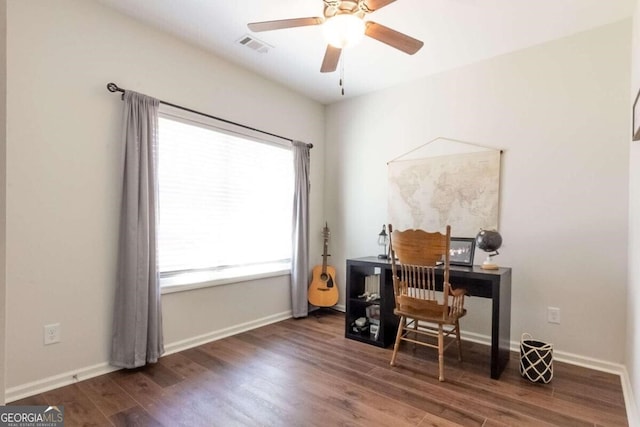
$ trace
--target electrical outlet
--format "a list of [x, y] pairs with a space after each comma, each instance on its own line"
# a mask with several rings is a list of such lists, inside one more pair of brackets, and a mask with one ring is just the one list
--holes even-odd
[[61, 326], [59, 322], [54, 324], [44, 325], [44, 344], [47, 345], [57, 343], [61, 341]]
[[549, 323], [560, 324], [560, 308], [556, 307], [548, 307], [548, 321]]

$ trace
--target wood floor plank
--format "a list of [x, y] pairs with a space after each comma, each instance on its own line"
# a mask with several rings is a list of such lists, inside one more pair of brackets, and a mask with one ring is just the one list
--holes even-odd
[[[195, 426], [204, 425], [220, 426], [233, 425], [250, 425], [251, 420], [244, 417], [240, 414], [236, 414], [225, 406], [225, 401], [208, 391], [207, 384], [217, 384], [217, 378], [210, 378], [206, 381], [178, 384], [165, 388], [161, 387], [140, 371], [132, 375], [124, 375], [114, 380], [133, 397], [150, 416], [164, 425], [168, 426], [181, 425], [191, 425]], [[223, 390], [217, 388], [216, 393], [223, 394]]]
[[236, 367], [247, 372], [251, 376], [269, 381], [275, 386], [282, 385], [282, 378], [273, 378], [272, 373], [278, 373], [286, 370], [288, 376], [297, 382], [298, 378], [306, 378], [311, 382], [307, 391], [313, 401], [326, 401], [331, 406], [342, 410], [346, 408], [348, 413], [343, 415], [357, 419], [360, 422], [374, 425], [378, 423], [399, 425], [417, 425], [426, 414], [400, 402], [393, 402], [383, 397], [374, 390], [367, 389], [359, 385], [333, 377], [328, 377], [323, 370], [311, 370], [303, 364], [286, 358], [280, 358], [275, 354], [256, 354], [253, 360], [242, 359], [237, 357], [236, 351], [241, 350], [241, 346], [236, 343], [227, 347], [216, 342], [217, 346], [206, 346], [209, 353], [231, 363], [238, 360], [243, 360]]
[[122, 370], [13, 402], [14, 405], [64, 405], [66, 426], [187, 426], [191, 427], [228, 426], [385, 426], [422, 427], [483, 426], [626, 426], [627, 422], [620, 377], [554, 361], [554, 377], [550, 384], [532, 384], [519, 375], [519, 354], [513, 353], [499, 381], [489, 378], [489, 347], [463, 341], [463, 363], [457, 361], [455, 348], [445, 353], [445, 382], [438, 381], [437, 352], [420, 347], [414, 351], [409, 344], [401, 348], [397, 367], [389, 366], [391, 350], [344, 339], [344, 314], [324, 310], [303, 319], [290, 319], [163, 357], [155, 364], [132, 370]]
[[162, 403], [163, 393], [163, 389], [138, 370], [134, 371], [121, 370], [109, 375], [112, 380], [124, 390], [139, 405], [158, 420], [163, 423], [172, 419], [173, 411], [173, 406], [164, 407]]
[[49, 402], [47, 402], [43, 394], [37, 394], [32, 396], [31, 396], [15, 401], [11, 402], [10, 405], [15, 406], [38, 406], [49, 405]]
[[[548, 414], [557, 414], [553, 417], [568, 425], [569, 421], [563, 418], [562, 413], [571, 413], [575, 423], [583, 422], [589, 425], [605, 422], [611, 425], [626, 425], [626, 414], [621, 409], [585, 395], [581, 403], [564, 399], [560, 399], [545, 393], [539, 393], [539, 391], [553, 387], [550, 385], [532, 384], [522, 378], [518, 386], [481, 377], [465, 376], [460, 381], [470, 387], [470, 393], [495, 395], [497, 399], [507, 402], [513, 402], [513, 405], [526, 405], [527, 409], [518, 409], [522, 412], [536, 413], [540, 407], [546, 408]], [[585, 406], [585, 402], [590, 403]]]
[[119, 386], [108, 376], [99, 376], [78, 383], [78, 387], [99, 409], [107, 418], [114, 414], [137, 406], [137, 403]]
[[159, 363], [154, 363], [156, 364], [151, 364], [141, 369], [141, 372], [152, 380], [161, 387], [167, 387], [178, 383], [183, 379], [177, 375], [169, 369], [166, 369], [163, 364]]
[[160, 358], [159, 363], [173, 371], [178, 375], [179, 375], [186, 381], [193, 379], [201, 378], [208, 371], [207, 368], [191, 360], [183, 353], [177, 353]]
[[[372, 376], [366, 375], [366, 371], [371, 371], [374, 367], [367, 366], [367, 359], [358, 361], [352, 359], [346, 364], [347, 358], [340, 358], [338, 362], [329, 358], [324, 354], [318, 355], [318, 351], [310, 351], [296, 344], [292, 341], [276, 342], [272, 345], [277, 351], [287, 355], [287, 360], [297, 360], [304, 364], [308, 369], [314, 368], [322, 372], [328, 377], [339, 378], [344, 378], [353, 383], [360, 384], [371, 390], [375, 390], [386, 398], [397, 402], [401, 402], [448, 420], [457, 422], [463, 425], [481, 425], [486, 417], [478, 416], [462, 408], [455, 408], [448, 404], [436, 401], [429, 396], [409, 392], [405, 390], [383, 382]], [[260, 343], [260, 338], [250, 337], [244, 334], [236, 338]]]
[[98, 408], [81, 389], [77, 383], [57, 389], [45, 392], [43, 395], [50, 405], [57, 405], [64, 406], [64, 416], [65, 426], [113, 426]]
[[285, 412], [279, 411], [268, 401], [255, 394], [246, 392], [256, 380], [255, 375], [243, 369], [236, 369], [233, 364], [206, 351], [205, 347], [200, 347], [197, 351], [186, 353], [191, 360], [207, 369], [207, 375], [215, 375], [214, 379], [203, 384], [202, 394], [209, 394], [214, 398], [221, 400], [227, 409], [252, 421], [252, 425], [285, 425], [289, 415]]
[[109, 417], [109, 419], [115, 427], [164, 427], [163, 425], [148, 414], [145, 410], [138, 406], [135, 406], [114, 414]]
[[[316, 373], [308, 371], [305, 366], [293, 360], [280, 357], [276, 353], [266, 358], [264, 352], [255, 355], [253, 360], [241, 356], [242, 352], [237, 351], [241, 345], [237, 342], [227, 346], [221, 341], [201, 346], [201, 349], [210, 355], [216, 361], [205, 364], [219, 371], [223, 369], [229, 370], [235, 364], [234, 371], [244, 371], [250, 377], [254, 378], [249, 387], [245, 387], [249, 393], [255, 390], [257, 378], [264, 379], [263, 386], [270, 384], [277, 389], [295, 389], [300, 377], [307, 377], [311, 380], [310, 387], [302, 392], [298, 386], [297, 398], [301, 394], [307, 397], [300, 402], [307, 406], [311, 403], [312, 411], [314, 406], [313, 402], [329, 401], [333, 403], [334, 410], [331, 415], [336, 423], [341, 424], [356, 421], [370, 425], [387, 425], [391, 423], [402, 425], [401, 409], [397, 409], [394, 417], [383, 411], [392, 407], [385, 401], [377, 400], [377, 404], [369, 405], [363, 404], [354, 398], [344, 399], [344, 389], [333, 381], [327, 385], [324, 381], [327, 377], [320, 371]], [[410, 415], [402, 414], [412, 420], [406, 425], [416, 425], [425, 415], [407, 407], [403, 408], [414, 413]], [[291, 396], [283, 402], [286, 406], [282, 409], [290, 412]], [[321, 415], [324, 407], [318, 407], [316, 411], [320, 419], [325, 419], [326, 415]], [[374, 393], [369, 393], [365, 390], [358, 394], [376, 398]], [[357, 394], [355, 387], [347, 393]], [[335, 389], [342, 389], [341, 394], [336, 394]], [[247, 346], [245, 345], [245, 355]]]

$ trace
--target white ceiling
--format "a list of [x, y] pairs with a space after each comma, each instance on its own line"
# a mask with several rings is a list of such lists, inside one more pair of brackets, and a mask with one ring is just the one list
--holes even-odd
[[[399, 0], [367, 16], [364, 20], [372, 20], [423, 41], [425, 46], [412, 57], [367, 37], [358, 45], [343, 52], [337, 72], [323, 74], [319, 71], [326, 47], [320, 26], [302, 27], [251, 34], [246, 24], [250, 22], [305, 17], [322, 16], [323, 0], [97, 0], [102, 3], [210, 51], [216, 55], [278, 82], [325, 104], [374, 91], [400, 83], [461, 66], [631, 17], [636, 0]], [[247, 33], [273, 47], [266, 53], [259, 53], [237, 43]], [[341, 95], [339, 85], [341, 67], [344, 71], [345, 96]]]

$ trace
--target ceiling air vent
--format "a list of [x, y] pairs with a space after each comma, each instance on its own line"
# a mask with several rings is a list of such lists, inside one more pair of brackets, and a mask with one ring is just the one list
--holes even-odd
[[259, 40], [252, 36], [247, 34], [242, 37], [238, 40], [238, 43], [260, 53], [268, 53], [269, 49], [273, 47], [264, 42]]

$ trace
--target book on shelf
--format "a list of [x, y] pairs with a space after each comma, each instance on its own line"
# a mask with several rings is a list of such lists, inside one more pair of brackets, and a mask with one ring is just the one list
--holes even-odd
[[367, 275], [369, 276], [365, 276], [365, 294], [371, 295], [374, 294], [379, 295], [380, 291], [380, 275]]

